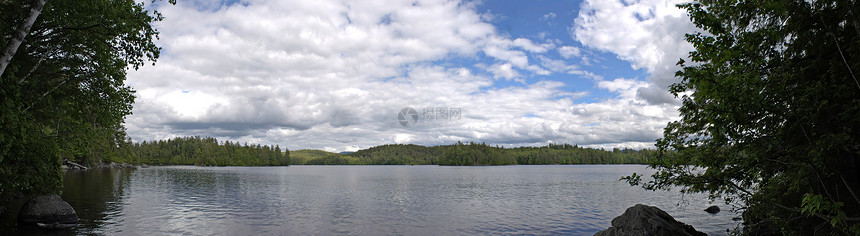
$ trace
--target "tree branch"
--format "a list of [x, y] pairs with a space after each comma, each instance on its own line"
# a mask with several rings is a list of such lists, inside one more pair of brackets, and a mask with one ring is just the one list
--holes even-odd
[[101, 23], [97, 23], [92, 25], [81, 27], [64, 27], [60, 29], [67, 30], [83, 31], [98, 27], [103, 25]]
[[[786, 206], [778, 203], [772, 202], [770, 202], [770, 204], [782, 208], [786, 210], [792, 211], [800, 213], [804, 213], [801, 209], [789, 207]], [[833, 219], [835, 217], [831, 216], [817, 213], [814, 213], [813, 215], [824, 220], [828, 221]], [[846, 215], [845, 219], [846, 221], [859, 222], [860, 222], [860, 217], [847, 217]]]
[[49, 94], [57, 89], [65, 83], [71, 78], [69, 77], [64, 80], [59, 84], [57, 85], [52, 89], [42, 94], [39, 98], [34, 100], [30, 105], [23, 110], [22, 109], [22, 113], [24, 113], [30, 109], [38, 100], [40, 100]]
[[28, 79], [31, 74], [40, 66], [43, 61], [48, 57], [49, 53], [45, 53], [39, 60], [31, 69], [27, 74], [18, 81], [18, 84], [21, 84]]
[[[839, 53], [843, 62], [848, 70], [849, 74], [853, 79], [858, 89], [860, 89], [860, 83], [854, 74], [842, 51], [841, 47], [839, 44], [838, 40], [835, 35], [830, 29], [829, 27], [825, 25], [825, 28], [833, 39]], [[825, 23], [823, 19], [823, 18], [820, 14], [819, 18], [824, 26]]]
[[852, 196], [859, 205], [860, 203], [860, 198], [857, 197], [851, 187], [843, 177], [840, 173], [839, 176], [842, 181], [845, 185], [847, 189], [851, 194]]
[[5, 70], [11, 62], [12, 58], [16, 53], [21, 44], [35, 22], [42, 10], [47, 0], [35, 0], [35, 4], [31, 7], [29, 16], [19, 25], [16, 35], [12, 38], [4, 50], [2, 57], [0, 57], [0, 77], [4, 74]]

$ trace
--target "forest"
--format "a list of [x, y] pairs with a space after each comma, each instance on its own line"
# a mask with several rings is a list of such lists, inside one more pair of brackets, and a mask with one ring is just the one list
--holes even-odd
[[[678, 60], [677, 82], [667, 88], [680, 102], [680, 119], [669, 123], [655, 144], [657, 150], [601, 150], [561, 144], [541, 147], [505, 148], [473, 143], [428, 147], [413, 145], [384, 145], [349, 154], [319, 153], [303, 156], [302, 164], [416, 164], [463, 165], [642, 163], [649, 163], [656, 171], [649, 179], [635, 173], [625, 178], [629, 183], [653, 190], [681, 189], [685, 192], [702, 192], [736, 205], [743, 216], [745, 234], [788, 234], [793, 235], [860, 234], [860, 115], [860, 58], [860, 5], [855, 1], [698, 1], [680, 5], [697, 29], [684, 37], [694, 47], [687, 59]], [[10, 201], [48, 193], [61, 193], [63, 183], [62, 158], [89, 165], [107, 161], [141, 163], [212, 165], [290, 165], [290, 155], [278, 147], [219, 142], [212, 138], [182, 138], [136, 144], [127, 139], [123, 120], [132, 113], [135, 90], [126, 84], [127, 70], [156, 62], [162, 49], [155, 43], [159, 33], [155, 26], [163, 16], [134, 1], [0, 1], [0, 44], [4, 48], [0, 57], [0, 158], [0, 213]]]
[[89, 164], [107, 161], [120, 161], [127, 142], [124, 124], [125, 117], [131, 114], [135, 90], [125, 83], [127, 71], [155, 62], [162, 50], [154, 43], [159, 33], [154, 24], [162, 19], [160, 13], [145, 9], [142, 2], [126, 1], [14, 1], [0, 1], [0, 45], [3, 49], [0, 59], [0, 151], [0, 213], [12, 200], [49, 193], [60, 193], [63, 185], [61, 159], [67, 159], [80, 163]]
[[197, 136], [193, 137], [182, 137], [156, 141], [127, 144], [128, 149], [124, 151], [125, 155], [123, 159], [130, 163], [141, 164], [170, 165], [229, 166], [266, 166], [289, 165], [290, 161], [290, 152], [286, 149], [281, 149], [279, 145], [272, 146], [256, 144], [256, 145], [243, 144], [228, 141], [220, 142], [216, 139], [209, 137], [203, 138]]
[[540, 147], [525, 147], [507, 148], [472, 142], [427, 147], [413, 144], [390, 144], [377, 146], [344, 154], [309, 149], [290, 151], [277, 145], [272, 146], [225, 141], [220, 141], [215, 138], [194, 136], [173, 138], [164, 140], [136, 142], [126, 141], [119, 146], [110, 160], [135, 164], [160, 165], [236, 166], [273, 166], [296, 165], [519, 165], [568, 164], [648, 164], [654, 150], [615, 149], [609, 150], [582, 147], [568, 144], [551, 144]]
[[347, 154], [342, 154], [313, 150], [299, 150], [293, 152], [292, 165], [518, 165], [563, 164], [648, 164], [653, 150], [616, 149], [608, 150], [581, 147], [577, 145], [563, 144], [551, 144], [540, 147], [528, 147], [506, 148], [484, 144], [459, 142], [455, 144], [429, 147], [411, 144], [394, 144], [382, 145]]

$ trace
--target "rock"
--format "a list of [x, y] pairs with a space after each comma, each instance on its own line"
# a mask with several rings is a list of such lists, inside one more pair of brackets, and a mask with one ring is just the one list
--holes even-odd
[[596, 233], [595, 236], [630, 235], [707, 235], [704, 233], [697, 231], [691, 226], [677, 221], [667, 213], [657, 207], [638, 204], [629, 208], [620, 216], [613, 219], [611, 223], [612, 226], [605, 230]]
[[106, 162], [105, 162], [103, 162], [98, 165], [98, 168], [136, 168], [135, 166], [127, 163]]
[[78, 218], [74, 209], [66, 202], [61, 199], [61, 197], [55, 194], [36, 196], [25, 203], [20, 212], [18, 218], [20, 222], [28, 224], [38, 224], [38, 223], [54, 225], [55, 224], [61, 225], [77, 223]]
[[709, 207], [704, 210], [705, 211], [712, 214], [716, 214], [716, 213], [720, 212], [720, 208], [719, 207], [714, 205]]
[[64, 159], [63, 163], [63, 167], [67, 167], [68, 169], [75, 170], [84, 170], [88, 169], [87, 167], [74, 162], [69, 161], [68, 159]]

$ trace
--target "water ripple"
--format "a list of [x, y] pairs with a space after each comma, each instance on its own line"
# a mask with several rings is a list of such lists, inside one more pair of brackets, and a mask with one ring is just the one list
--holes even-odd
[[496, 167], [378, 166], [212, 167], [154, 167], [128, 172], [109, 172], [117, 178], [97, 178], [114, 183], [97, 183], [104, 188], [93, 192], [102, 197], [92, 201], [74, 190], [95, 184], [85, 176], [68, 178], [65, 199], [77, 208], [84, 226], [76, 228], [78, 234], [191, 235], [426, 235], [588, 235], [608, 227], [612, 219], [636, 203], [655, 205], [702, 231], [713, 234], [725, 234], [725, 229], [734, 227], [731, 212], [710, 215], [700, 210], [710, 204], [702, 195], [686, 196], [687, 207], [677, 205], [681, 198], [676, 193], [644, 191], [617, 181], [619, 177], [634, 172], [647, 172], [643, 166], [518, 166]]

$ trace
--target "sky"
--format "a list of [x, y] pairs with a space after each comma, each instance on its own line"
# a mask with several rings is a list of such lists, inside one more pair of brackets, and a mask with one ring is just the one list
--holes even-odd
[[301, 0], [189, 1], [171, 5], [159, 3], [147, 7], [161, 12], [165, 19], [158, 23], [162, 53], [156, 64], [129, 71], [126, 83], [137, 91], [132, 115], [126, 118], [127, 133], [134, 141], [157, 140], [187, 136], [215, 137], [219, 139], [285, 147], [290, 150], [317, 149], [336, 152], [351, 151], [386, 144], [448, 145], [460, 141], [514, 147], [566, 143], [599, 148], [653, 148], [667, 123], [678, 119], [680, 101], [666, 91], [675, 81], [676, 62], [694, 48], [683, 40], [684, 34], [696, 31], [685, 11], [675, 7], [677, 1], [658, 0], [530, 1], [506, 0], [466, 1], [434, 0], [398, 1]]

